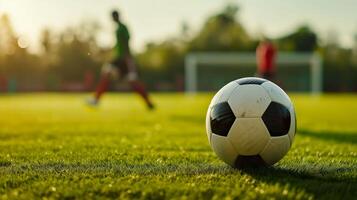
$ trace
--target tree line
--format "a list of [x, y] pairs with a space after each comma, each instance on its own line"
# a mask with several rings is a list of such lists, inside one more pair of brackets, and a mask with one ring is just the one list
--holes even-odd
[[[95, 82], [98, 78], [102, 64], [109, 61], [112, 57], [110, 48], [99, 47], [97, 37], [100, 27], [96, 22], [86, 22], [73, 27], [69, 27], [59, 32], [48, 29], [43, 30], [40, 37], [40, 51], [36, 53], [29, 52], [25, 41], [14, 32], [9, 17], [5, 15], [0, 15], [0, 91], [10, 91], [14, 90], [29, 91], [39, 90], [43, 91], [92, 90]], [[176, 36], [168, 38], [160, 42], [148, 42], [142, 52], [135, 54], [136, 60], [141, 70], [141, 75], [152, 90], [159, 90], [178, 91], [183, 90], [184, 58], [188, 52], [203, 51], [207, 52], [212, 51], [232, 52], [243, 51], [255, 51], [260, 39], [250, 35], [241, 23], [238, 17], [239, 7], [235, 5], [230, 5], [209, 17], [198, 31], [192, 32], [188, 24], [182, 23], [180, 32]], [[274, 42], [280, 51], [308, 52], [319, 51], [324, 59], [324, 91], [357, 91], [357, 64], [356, 53], [351, 49], [342, 48], [336, 43], [332, 42], [322, 43], [318, 35], [308, 25], [302, 25], [283, 36], [276, 38], [267, 38]]]

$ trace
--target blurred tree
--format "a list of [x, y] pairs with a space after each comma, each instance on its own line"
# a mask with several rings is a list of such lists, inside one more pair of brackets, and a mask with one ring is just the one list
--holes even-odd
[[28, 81], [39, 78], [39, 73], [38, 68], [39, 60], [38, 56], [32, 55], [27, 51], [27, 45], [21, 45], [21, 39], [16, 36], [11, 24], [10, 20], [7, 15], [0, 16], [0, 51], [1, 57], [0, 68], [3, 75], [7, 77], [8, 80], [17, 80]]
[[352, 49], [353, 53], [351, 58], [352, 62], [353, 63], [355, 68], [357, 68], [357, 33], [355, 33], [354, 36], [353, 41], [353, 45]]
[[233, 4], [227, 6], [222, 12], [215, 15], [209, 18], [205, 23], [203, 27], [196, 36], [195, 35], [188, 47], [189, 51], [235, 51], [252, 50], [256, 47], [253, 46], [252, 40], [247, 33], [244, 28], [237, 19], [239, 7]]
[[96, 41], [96, 35], [97, 31], [92, 29], [94, 25], [90, 23], [86, 24], [83, 24], [77, 28], [69, 28], [58, 36], [58, 40], [53, 45], [54, 50], [53, 51], [55, 59], [54, 70], [57, 76], [63, 81], [74, 81], [83, 80], [85, 74], [89, 72], [96, 73], [100, 70], [101, 63], [97, 57], [100, 51]]
[[292, 33], [282, 37], [278, 39], [279, 50], [291, 51], [306, 52], [310, 52], [316, 49], [318, 44], [318, 39], [317, 34], [310, 29], [308, 25], [303, 25], [298, 28]]
[[152, 88], [160, 79], [162, 83], [163, 82], [174, 82], [177, 76], [182, 73], [182, 69], [184, 58], [184, 48], [178, 40], [172, 39], [173, 40], [168, 40], [158, 44], [151, 43], [147, 44], [146, 51], [141, 53], [136, 56], [139, 67], [142, 69], [143, 75], [144, 80], [150, 84]]
[[42, 52], [45, 54], [47, 54], [51, 52], [53, 43], [53, 37], [51, 32], [50, 29], [46, 28], [42, 31], [40, 38], [40, 41], [42, 45]]
[[[81, 83], [84, 79], [89, 80], [88, 78], [99, 72], [102, 61], [99, 56], [100, 49], [97, 44], [96, 37], [98, 30], [98, 26], [93, 22], [85, 22], [73, 28], [68, 28], [64, 31], [55, 34], [48, 28], [43, 30], [40, 38], [41, 46], [41, 50], [40, 54], [33, 54], [29, 53], [25, 45], [21, 45], [21, 38], [17, 38], [12, 28], [10, 21], [7, 16], [1, 16], [0, 21], [0, 73], [16, 84], [12, 84], [23, 88], [34, 87], [44, 89], [45, 84], [56, 85], [55, 82], [63, 81], [65, 82], [72, 81]], [[56, 88], [51, 86], [51, 90]], [[35, 85], [42, 85], [44, 86], [33, 86]]]
[[8, 16], [4, 14], [5, 15], [0, 15], [0, 72], [3, 76], [6, 75], [8, 69], [6, 61], [8, 55], [13, 54], [17, 45], [16, 43], [16, 39], [10, 20]]
[[14, 53], [15, 49], [17, 46], [17, 39], [16, 37], [9, 18], [5, 13], [4, 15], [0, 16], [0, 54], [4, 55], [5, 54], [10, 54]]

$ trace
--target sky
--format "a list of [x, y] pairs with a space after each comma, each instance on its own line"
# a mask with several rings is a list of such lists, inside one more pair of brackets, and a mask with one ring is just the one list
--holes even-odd
[[142, 50], [148, 41], [159, 41], [178, 34], [182, 23], [187, 22], [193, 30], [199, 30], [206, 18], [223, 8], [229, 2], [235, 2], [241, 7], [239, 18], [242, 24], [246, 27], [248, 32], [254, 35], [262, 33], [270, 37], [278, 37], [292, 31], [297, 25], [308, 24], [324, 38], [330, 35], [337, 35], [342, 46], [349, 47], [353, 46], [354, 37], [357, 33], [357, 0], [311, 0], [307, 1], [295, 0], [271, 0], [267, 1], [261, 0], [74, 0], [0, 0], [0, 14], [5, 13], [9, 15], [12, 23], [17, 34], [30, 42], [30, 49], [35, 50], [39, 35], [45, 27], [60, 31], [69, 26], [73, 26], [87, 20], [94, 20], [101, 24], [102, 28], [99, 34], [99, 40], [102, 46], [109, 46], [114, 42], [113, 33], [114, 27], [110, 20], [110, 11], [114, 8], [120, 10], [125, 21], [131, 31], [132, 39], [131, 43], [136, 51]]

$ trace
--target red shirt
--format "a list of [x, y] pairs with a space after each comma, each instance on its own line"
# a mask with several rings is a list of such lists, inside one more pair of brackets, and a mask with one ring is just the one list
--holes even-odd
[[261, 73], [273, 73], [275, 70], [275, 64], [276, 50], [273, 44], [269, 42], [262, 42], [258, 47], [256, 51], [258, 66], [258, 72]]

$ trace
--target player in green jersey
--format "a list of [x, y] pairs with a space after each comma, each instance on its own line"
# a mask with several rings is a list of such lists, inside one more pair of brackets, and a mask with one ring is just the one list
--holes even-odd
[[120, 16], [118, 11], [112, 11], [112, 19], [116, 24], [117, 28], [115, 33], [116, 37], [116, 44], [114, 49], [115, 53], [115, 57], [113, 61], [103, 66], [101, 78], [96, 90], [95, 94], [93, 98], [89, 99], [88, 103], [91, 105], [97, 105], [101, 97], [107, 89], [109, 85], [110, 79], [114, 76], [128, 81], [132, 89], [140, 95], [144, 100], [146, 104], [149, 109], [153, 109], [155, 107], [151, 101], [143, 83], [139, 80], [138, 71], [133, 58], [131, 54], [129, 42], [130, 40], [130, 34], [125, 24], [121, 21]]

